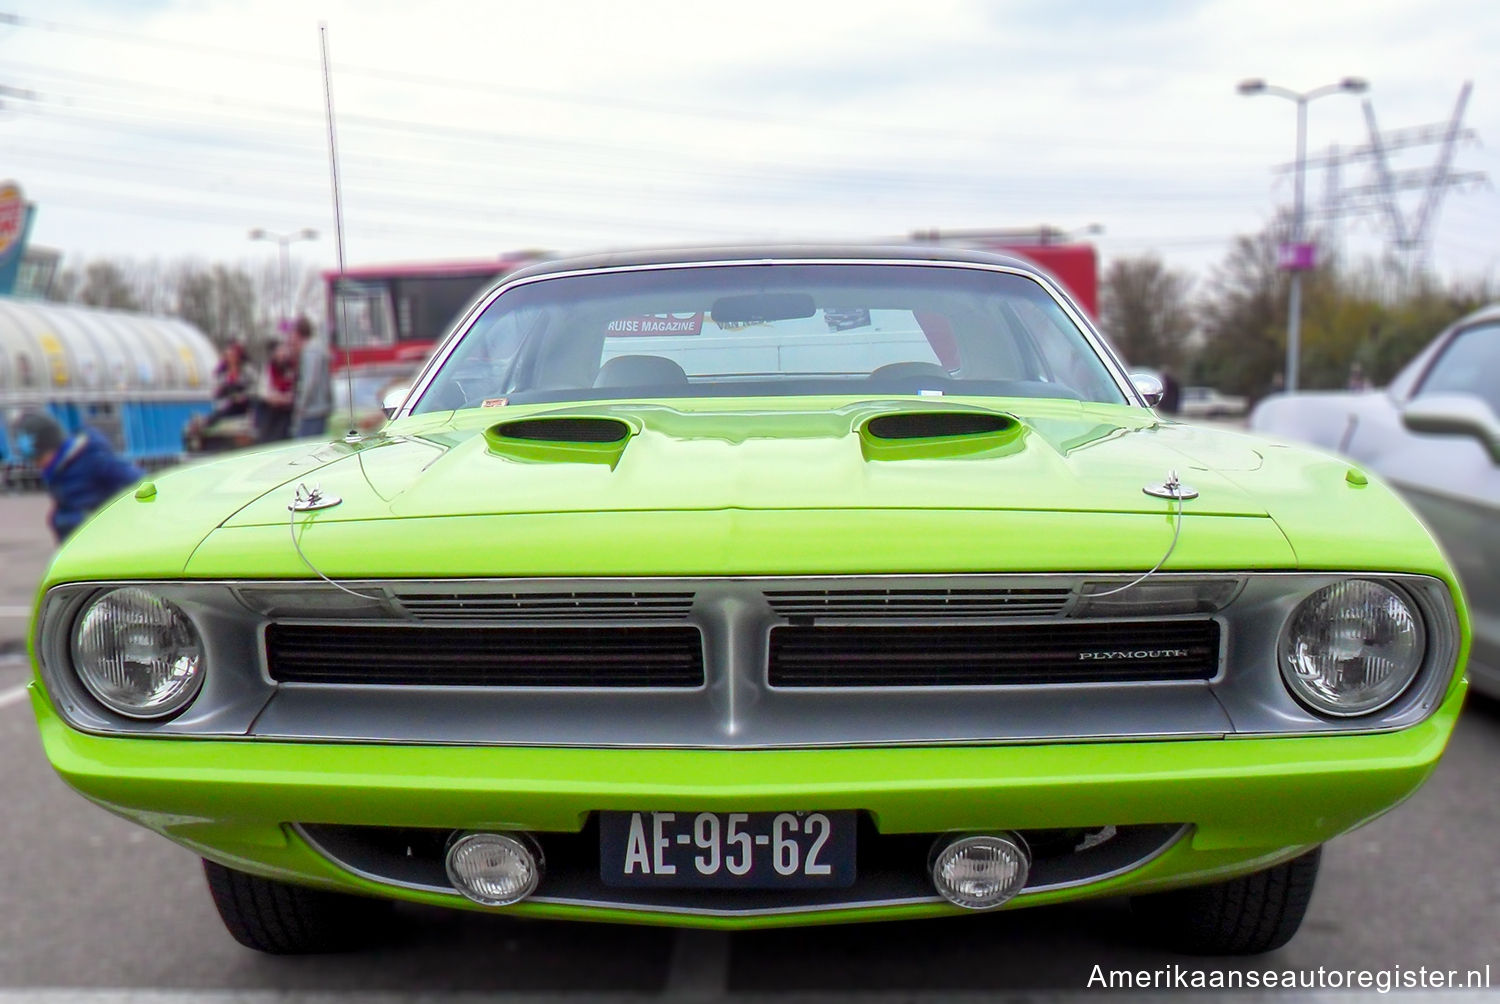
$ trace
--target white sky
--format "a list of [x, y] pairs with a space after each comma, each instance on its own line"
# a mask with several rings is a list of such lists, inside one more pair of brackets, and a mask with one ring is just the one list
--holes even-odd
[[[1222, 257], [1233, 234], [1257, 231], [1293, 193], [1289, 177], [1272, 174], [1295, 150], [1295, 106], [1285, 99], [1237, 96], [1235, 82], [1252, 75], [1301, 91], [1357, 74], [1371, 81], [1370, 99], [1383, 129], [1445, 121], [1465, 79], [1475, 83], [1466, 121], [1479, 140], [1459, 144], [1454, 169], [1489, 172], [1493, 183], [1449, 192], [1433, 229], [1433, 264], [1446, 275], [1500, 279], [1500, 4], [1489, 0], [1299, 0], [995, 0], [676, 2], [443, 2], [439, 0], [0, 0], [0, 86], [33, 93], [0, 97], [0, 178], [16, 178], [40, 211], [31, 241], [73, 254], [263, 261], [275, 248], [247, 241], [247, 230], [320, 229], [323, 239], [294, 246], [298, 261], [332, 265], [335, 250], [316, 25], [326, 20], [333, 59], [349, 263], [488, 256], [507, 250], [898, 236], [919, 228], [1103, 225], [1097, 242], [1105, 256], [1152, 251], [1199, 274]], [[1309, 105], [1309, 151], [1367, 141], [1360, 99], [1339, 93]], [[1371, 215], [1342, 225], [1343, 246], [1352, 255], [1379, 252], [1384, 231]], [[1436, 146], [1397, 155], [1395, 168], [1431, 167]], [[1323, 205], [1325, 175], [1308, 174], [1310, 205]], [[1368, 166], [1349, 167], [1345, 185], [1371, 181]]]

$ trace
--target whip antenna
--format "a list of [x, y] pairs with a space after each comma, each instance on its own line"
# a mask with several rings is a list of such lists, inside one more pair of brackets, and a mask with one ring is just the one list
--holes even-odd
[[1199, 494], [1197, 490], [1181, 482], [1176, 471], [1170, 470], [1165, 481], [1148, 485], [1142, 489], [1145, 494], [1176, 503], [1173, 536], [1163, 557], [1148, 571], [1121, 587], [1101, 592], [1087, 593], [1089, 599], [1114, 595], [1128, 590], [1141, 583], [1159, 571], [1174, 552], [1179, 540], [1182, 522], [1183, 502], [1197, 498]]
[[348, 405], [349, 429], [344, 438], [345, 442], [356, 443], [362, 440], [355, 419], [351, 351], [348, 338], [347, 306], [339, 291], [345, 272], [344, 232], [339, 168], [327, 36], [327, 22], [319, 22], [319, 30], [332, 187], [338, 279], [334, 284], [335, 303], [338, 314], [338, 330], [343, 336], [344, 359]]

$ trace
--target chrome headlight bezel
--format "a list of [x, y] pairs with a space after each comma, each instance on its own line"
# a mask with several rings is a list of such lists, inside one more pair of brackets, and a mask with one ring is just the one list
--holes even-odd
[[[1294, 699], [1313, 714], [1336, 719], [1355, 719], [1375, 714], [1393, 705], [1412, 689], [1428, 662], [1430, 631], [1425, 621], [1422, 606], [1398, 584], [1373, 577], [1354, 576], [1310, 591], [1289, 610], [1277, 642], [1276, 659], [1283, 683]], [[1392, 674], [1390, 684], [1378, 688], [1373, 697], [1356, 704], [1340, 704], [1311, 684], [1296, 666], [1296, 637], [1300, 629], [1299, 620], [1310, 613], [1316, 605], [1330, 602], [1329, 595], [1335, 591], [1361, 585], [1379, 591], [1399, 604], [1410, 628], [1411, 650], [1407, 663]]]
[[[202, 635], [190, 616], [169, 599], [141, 586], [124, 586], [99, 592], [80, 607], [69, 629], [68, 652], [74, 676], [92, 698], [115, 714], [139, 721], [159, 721], [175, 717], [192, 704], [202, 690], [206, 669], [206, 653]], [[144, 691], [143, 699], [134, 703], [120, 696], [130, 676], [140, 677], [122, 664], [129, 660], [126, 636], [131, 630], [156, 632], [171, 656], [153, 672], [163, 681]], [[99, 624], [94, 618], [109, 618], [111, 604], [115, 607], [115, 622]], [[106, 663], [113, 656], [114, 666]]]

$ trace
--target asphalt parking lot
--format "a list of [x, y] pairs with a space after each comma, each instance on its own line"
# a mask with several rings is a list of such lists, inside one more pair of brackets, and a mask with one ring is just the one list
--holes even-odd
[[1433, 780], [1406, 805], [1329, 845], [1311, 911], [1300, 936], [1280, 952], [1255, 960], [1197, 960], [1163, 954], [1136, 942], [1122, 903], [1113, 900], [932, 922], [728, 934], [509, 920], [475, 913], [402, 908], [383, 943], [352, 955], [304, 959], [268, 958], [241, 948], [221, 929], [193, 854], [102, 811], [70, 792], [45, 763], [23, 687], [28, 672], [19, 649], [34, 588], [51, 551], [41, 496], [0, 496], [0, 609], [0, 845], [8, 851], [0, 877], [0, 1001], [293, 1000], [367, 1000], [373, 994], [462, 993], [583, 999], [695, 998], [948, 999], [1024, 992], [1069, 993], [1088, 990], [1096, 968], [1140, 970], [1186, 965], [1196, 969], [1283, 970], [1485, 970], [1500, 980], [1500, 802], [1495, 795], [1495, 764], [1500, 762], [1500, 706], [1472, 701]]

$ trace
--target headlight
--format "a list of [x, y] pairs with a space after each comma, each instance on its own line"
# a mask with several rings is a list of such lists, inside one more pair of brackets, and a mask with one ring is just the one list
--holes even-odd
[[190, 704], [201, 686], [204, 666], [203, 645], [189, 618], [176, 605], [136, 586], [111, 590], [86, 607], [76, 623], [72, 641], [72, 662], [78, 677], [91, 694], [111, 710], [132, 718], [158, 718], [173, 714]]
[[1421, 620], [1409, 601], [1390, 588], [1369, 580], [1353, 580], [1324, 587], [1302, 601], [1294, 612], [1281, 639], [1279, 660], [1283, 677], [1294, 696], [1314, 710], [1329, 715], [1345, 717], [1371, 713], [1391, 703], [1410, 685], [1422, 664], [1427, 646]]

